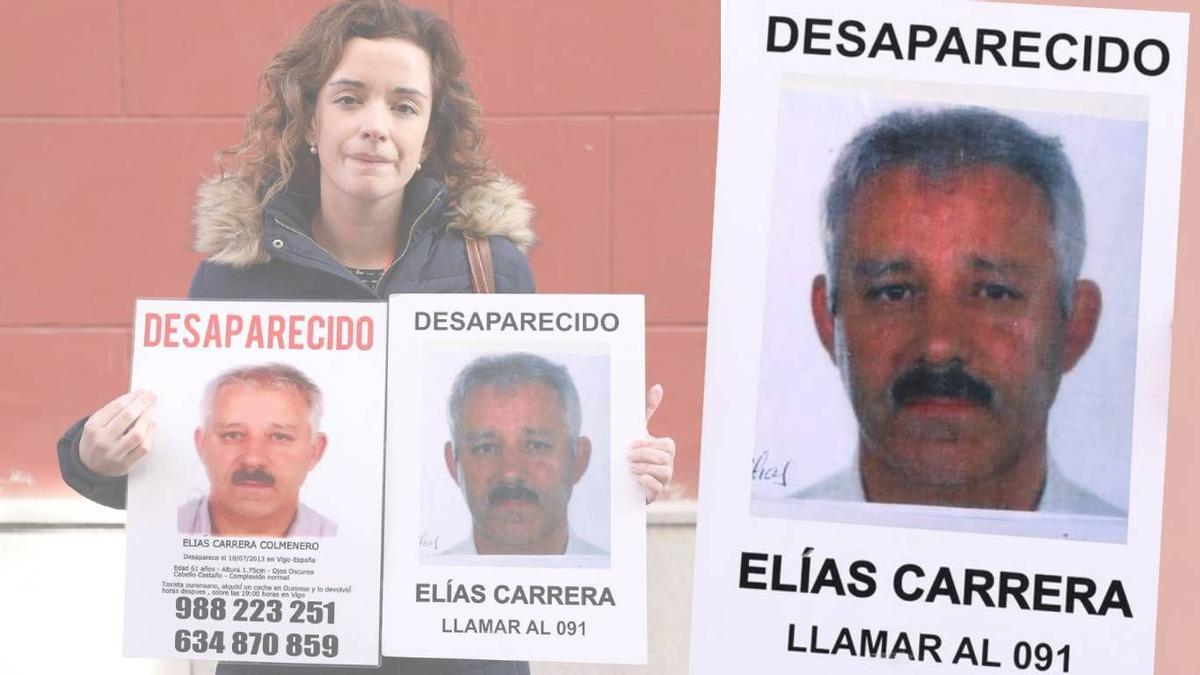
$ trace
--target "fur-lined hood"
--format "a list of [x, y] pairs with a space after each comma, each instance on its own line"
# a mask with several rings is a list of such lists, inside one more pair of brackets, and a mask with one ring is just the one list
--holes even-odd
[[[214, 263], [242, 268], [265, 262], [271, 257], [263, 236], [263, 214], [254, 190], [244, 179], [219, 177], [207, 180], [198, 188], [193, 217], [195, 232], [194, 248]], [[449, 205], [447, 228], [461, 231], [474, 237], [504, 236], [524, 253], [537, 241], [532, 228], [533, 207], [523, 194], [523, 187], [501, 175], [486, 183], [467, 189], [455, 203]]]

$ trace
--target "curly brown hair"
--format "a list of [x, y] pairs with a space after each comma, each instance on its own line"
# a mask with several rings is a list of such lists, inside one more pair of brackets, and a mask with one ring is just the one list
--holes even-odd
[[315, 110], [316, 94], [339, 64], [346, 43], [354, 37], [373, 39], [398, 38], [408, 40], [425, 50], [431, 59], [433, 102], [427, 138], [433, 141], [427, 158], [422, 161], [422, 173], [440, 178], [449, 188], [452, 200], [469, 187], [486, 181], [490, 174], [484, 152], [480, 108], [465, 77], [465, 61], [450, 23], [427, 11], [408, 7], [395, 0], [342, 0], [319, 11], [300, 33], [274, 56], [261, 77], [259, 104], [248, 114], [241, 143], [218, 153], [222, 169], [251, 182], [265, 204], [285, 190], [314, 194], [318, 192], [319, 164], [307, 151], [306, 133]]

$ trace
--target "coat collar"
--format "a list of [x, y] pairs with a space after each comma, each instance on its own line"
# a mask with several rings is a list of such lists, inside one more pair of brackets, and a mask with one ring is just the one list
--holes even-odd
[[[316, 206], [316, 199], [292, 194], [283, 194], [264, 208], [260, 207], [257, 194], [249, 183], [237, 177], [215, 177], [200, 184], [193, 213], [195, 232], [194, 248], [215, 263], [241, 268], [263, 263], [270, 259], [270, 248], [264, 223], [277, 218], [289, 223], [291, 227], [307, 232], [309, 215]], [[455, 202], [448, 205], [443, 218], [422, 218], [418, 224], [421, 228], [439, 226], [461, 231], [473, 237], [502, 236], [508, 239], [521, 251], [526, 252], [536, 240], [531, 224], [533, 211], [520, 186], [503, 176], [497, 176], [489, 181], [467, 189]], [[421, 177], [410, 182], [405, 194], [405, 222], [413, 222], [418, 214], [431, 207], [437, 208], [446, 197], [445, 188], [438, 180]]]

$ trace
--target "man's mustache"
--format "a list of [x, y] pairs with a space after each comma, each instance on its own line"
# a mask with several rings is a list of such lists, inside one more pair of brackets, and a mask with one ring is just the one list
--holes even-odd
[[251, 483], [264, 484], [269, 486], [274, 484], [275, 480], [273, 476], [262, 467], [254, 467], [252, 468], [241, 468], [235, 471], [232, 476], [232, 482], [235, 484]]
[[517, 500], [522, 501], [527, 501], [534, 504], [538, 504], [541, 500], [539, 494], [527, 487], [522, 483], [514, 484], [503, 484], [492, 489], [488, 495], [488, 504], [493, 506], [503, 501]]
[[962, 362], [957, 360], [945, 367], [935, 367], [925, 363], [919, 363], [897, 377], [891, 388], [892, 401], [900, 408], [922, 400], [933, 399], [957, 399], [989, 408], [993, 399], [993, 389], [982, 379], [968, 372]]

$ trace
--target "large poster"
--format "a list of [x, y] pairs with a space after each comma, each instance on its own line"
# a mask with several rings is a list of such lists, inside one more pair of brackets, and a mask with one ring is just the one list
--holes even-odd
[[625, 452], [634, 438], [644, 433], [644, 316], [641, 296], [482, 296], [396, 295], [389, 300], [388, 437], [382, 653], [389, 655], [499, 659], [642, 663], [646, 662], [645, 495], [631, 475]]
[[125, 655], [237, 661], [377, 665], [383, 484], [386, 307], [379, 303], [225, 302], [138, 300], [136, 314], [132, 387], [156, 393], [157, 429], [153, 450], [130, 472], [128, 493]]
[[728, 673], [752, 662], [767, 671], [806, 668], [819, 672], [927, 671], [937, 663], [950, 671], [1148, 673], [1152, 671], [1183, 102], [1187, 17], [1163, 14], [963, 3], [793, 3], [761, 1], [726, 5], [723, 26], [722, 98], [691, 670]]

